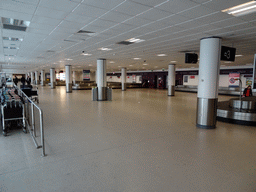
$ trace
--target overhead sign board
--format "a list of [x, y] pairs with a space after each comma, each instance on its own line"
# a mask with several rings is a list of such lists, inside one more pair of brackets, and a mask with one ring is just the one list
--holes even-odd
[[221, 48], [221, 60], [224, 61], [235, 61], [236, 48], [229, 47], [223, 46]]

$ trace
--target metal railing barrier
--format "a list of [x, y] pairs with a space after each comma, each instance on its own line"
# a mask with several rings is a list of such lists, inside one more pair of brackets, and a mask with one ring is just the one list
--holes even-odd
[[[27, 126], [26, 126], [30, 134], [37, 149], [41, 148], [42, 150], [42, 157], [46, 156], [45, 151], [44, 133], [43, 120], [43, 113], [42, 109], [35, 104], [32, 100], [32, 99], [27, 96], [18, 86], [14, 85], [15, 89], [18, 91], [18, 95], [22, 96], [23, 100], [24, 100], [24, 104], [27, 104], [27, 107], [24, 107], [25, 111], [25, 121]], [[36, 137], [35, 120], [34, 108], [38, 109], [39, 115], [40, 133], [40, 135], [41, 145], [39, 145], [36, 139], [37, 135]], [[29, 104], [30, 102], [31, 116], [31, 125], [29, 122]]]

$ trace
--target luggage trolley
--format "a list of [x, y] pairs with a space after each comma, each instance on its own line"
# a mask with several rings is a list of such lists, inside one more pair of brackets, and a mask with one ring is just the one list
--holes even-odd
[[17, 126], [22, 127], [24, 133], [27, 133], [26, 127], [25, 116], [25, 107], [23, 99], [19, 96], [15, 90], [16, 89], [9, 89], [5, 90], [2, 90], [1, 99], [1, 111], [2, 119], [3, 135], [7, 137], [8, 129], [15, 121], [17, 124]]
[[34, 90], [33, 87], [31, 85], [27, 85], [23, 88], [20, 89], [33, 101], [39, 103], [39, 99], [37, 91], [37, 86]]

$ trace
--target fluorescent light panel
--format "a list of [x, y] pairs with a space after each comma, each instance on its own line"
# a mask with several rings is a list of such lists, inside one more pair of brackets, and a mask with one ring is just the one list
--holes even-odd
[[256, 1], [252, 1], [236, 6], [223, 10], [222, 11], [237, 17], [240, 16], [248, 14], [255, 12], [256, 12]]
[[101, 47], [103, 48], [99, 48], [98, 50], [107, 51], [113, 50], [111, 48], [107, 48]]

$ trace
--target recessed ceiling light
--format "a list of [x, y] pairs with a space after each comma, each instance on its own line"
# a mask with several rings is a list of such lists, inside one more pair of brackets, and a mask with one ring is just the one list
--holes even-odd
[[178, 61], [171, 61], [169, 62], [175, 63]]
[[235, 55], [235, 57], [240, 57], [244, 55], [242, 55]]
[[145, 63], [144, 63], [143, 65], [149, 65]]
[[98, 50], [107, 51], [113, 50], [111, 48], [107, 48], [101, 47], [103, 48], [99, 48]]
[[252, 13], [256, 11], [256, 1], [252, 1], [236, 6], [223, 10], [222, 11], [237, 17], [240, 16]]
[[165, 54], [157, 54], [157, 56], [168, 56]]
[[142, 58], [132, 58], [135, 60], [140, 60]]
[[125, 41], [133, 43], [139, 43], [144, 41], [146, 40], [141, 39], [132, 38], [125, 40]]
[[67, 58], [64, 60], [72, 60], [74, 59]]
[[86, 56], [91, 56], [93, 54], [85, 53], [80, 54]]
[[132, 66], [134, 65], [130, 65], [128, 66]]
[[89, 66], [92, 66], [92, 64], [89, 64]]
[[109, 63], [116, 63], [114, 61], [110, 61]]

